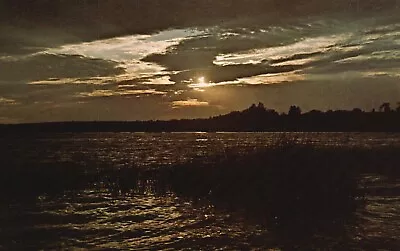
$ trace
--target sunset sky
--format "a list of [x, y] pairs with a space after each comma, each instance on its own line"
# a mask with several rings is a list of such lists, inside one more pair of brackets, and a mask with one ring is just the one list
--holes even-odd
[[141, 120], [206, 117], [246, 108], [252, 103], [263, 102], [266, 107], [282, 112], [294, 103], [304, 110], [351, 109], [355, 107], [369, 110], [389, 101], [395, 106], [400, 99], [400, 0], [218, 0], [28, 0], [0, 0], [0, 123], [84, 120]]

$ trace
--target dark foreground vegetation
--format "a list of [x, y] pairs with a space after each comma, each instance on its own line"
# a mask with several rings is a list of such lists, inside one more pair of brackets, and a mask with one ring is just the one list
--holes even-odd
[[359, 182], [360, 175], [367, 173], [377, 173], [393, 178], [399, 178], [400, 147], [381, 147], [372, 149], [349, 147], [318, 147], [310, 145], [300, 145], [290, 141], [281, 140], [278, 144], [261, 150], [242, 154], [231, 151], [205, 159], [195, 159], [188, 163], [162, 167], [144, 168], [133, 167], [127, 168], [117, 168], [104, 163], [95, 162], [82, 165], [67, 162], [55, 164], [14, 163], [12, 168], [2, 167], [0, 175], [0, 190], [2, 203], [36, 202], [39, 197], [56, 197], [67, 193], [71, 195], [84, 189], [107, 190], [115, 194], [128, 194], [151, 192], [161, 195], [172, 192], [185, 199], [198, 203], [212, 203], [219, 210], [246, 215], [282, 235], [324, 231], [327, 222], [342, 224], [350, 219], [357, 208], [363, 205], [363, 197], [365, 193], [376, 193], [372, 188], [361, 188]]
[[357, 108], [350, 111], [343, 110], [329, 111], [324, 112], [316, 110], [302, 113], [301, 108], [297, 106], [291, 106], [288, 112], [280, 114], [274, 110], [266, 108], [261, 102], [257, 105], [253, 104], [249, 108], [242, 111], [235, 111], [227, 114], [205, 119], [187, 119], [163, 121], [131, 121], [119, 122], [115, 121], [103, 122], [98, 121], [94, 122], [57, 122], [32, 124], [0, 125], [0, 133], [16, 132], [21, 133], [44, 132], [120, 132], [124, 131], [129, 132], [180, 132], [203, 131], [207, 132], [224, 131], [268, 131], [272, 132], [281, 131], [344, 132], [400, 132], [400, 104], [396, 109], [392, 109], [389, 103], [383, 103], [377, 111], [373, 110], [368, 113]]

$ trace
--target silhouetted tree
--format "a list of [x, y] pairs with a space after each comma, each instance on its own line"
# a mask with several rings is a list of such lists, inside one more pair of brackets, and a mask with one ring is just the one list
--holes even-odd
[[273, 109], [268, 109], [266, 110], [268, 115], [275, 115], [276, 116], [280, 114]]
[[400, 132], [400, 101], [395, 109], [390, 109], [390, 103], [384, 103], [379, 107], [380, 113], [369, 112], [365, 112], [358, 108], [351, 110], [330, 110], [326, 112], [316, 110], [312, 110], [302, 114], [301, 108], [295, 105], [291, 106], [288, 113], [279, 113], [272, 109], [267, 109], [261, 102], [257, 104], [253, 104], [248, 108], [242, 111], [235, 111], [224, 115], [220, 115], [206, 119], [186, 119], [163, 121], [159, 120], [139, 121], [126, 122], [122, 121], [108, 122], [62, 122], [31, 124], [22, 124], [12, 125], [0, 124], [0, 133], [9, 132], [37, 132], [41, 131], [46, 132], [89, 132], [102, 131], [106, 132], [129, 131], [151, 132], [172, 131], [393, 131]]
[[386, 112], [390, 112], [391, 111], [390, 104], [391, 103], [386, 102], [384, 103], [379, 107], [380, 111]]
[[257, 108], [261, 110], [265, 110], [265, 107], [263, 103], [259, 102]]
[[292, 105], [292, 107], [291, 105], [288, 113], [289, 116], [297, 116], [301, 115], [301, 110], [299, 106]]
[[314, 110], [309, 111], [308, 114], [315, 115], [320, 115], [324, 113], [322, 111], [313, 109]]
[[255, 104], [254, 103], [247, 109], [252, 110], [257, 108]]

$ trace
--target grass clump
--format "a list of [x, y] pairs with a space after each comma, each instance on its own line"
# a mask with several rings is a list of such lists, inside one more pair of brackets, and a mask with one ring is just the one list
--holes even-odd
[[394, 147], [384, 147], [371, 149], [350, 147], [319, 147], [308, 144], [298, 144], [294, 141], [282, 140], [272, 146], [246, 153], [231, 151], [211, 157], [196, 159], [186, 163], [163, 167], [151, 168], [128, 167], [120, 168], [98, 163], [87, 163], [83, 166], [72, 163], [60, 163], [56, 165], [32, 165], [26, 163], [8, 170], [3, 168], [0, 180], [2, 200], [16, 200], [28, 197], [34, 198], [41, 195], [56, 196], [65, 192], [87, 189], [106, 189], [114, 193], [142, 193], [150, 191], [157, 194], [174, 193], [181, 197], [194, 201], [207, 201], [225, 210], [244, 212], [271, 226], [282, 227], [287, 226], [291, 228], [314, 225], [320, 227], [319, 222], [334, 221], [342, 221], [352, 214], [360, 203], [363, 193], [359, 186], [359, 176], [364, 172], [373, 172], [382, 173], [395, 178], [400, 173], [397, 168], [400, 158], [399, 149]]
[[188, 164], [176, 166], [168, 170], [167, 178], [170, 189], [179, 195], [194, 200], [208, 200], [218, 206], [235, 210], [243, 210], [253, 215], [261, 216], [264, 221], [276, 223], [276, 225], [295, 224], [309, 224], [310, 220], [319, 220], [340, 218], [354, 212], [358, 202], [357, 198], [363, 197], [358, 187], [358, 170], [354, 165], [355, 160], [349, 159], [343, 159], [343, 151], [339, 149], [317, 148], [307, 145], [284, 144], [241, 156], [233, 154], [221, 157], [213, 163], [204, 164], [199, 161]]

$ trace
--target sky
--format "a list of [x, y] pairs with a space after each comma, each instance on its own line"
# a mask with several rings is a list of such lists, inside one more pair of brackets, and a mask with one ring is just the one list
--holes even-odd
[[400, 0], [218, 0], [190, 0], [0, 0], [0, 123], [15, 123], [57, 121], [132, 120], [151, 120], [208, 117], [243, 109], [254, 103], [262, 102], [268, 108], [284, 113], [290, 105], [299, 105], [303, 111], [360, 108], [364, 110], [378, 109], [383, 102], [391, 102], [394, 108], [400, 100]]

